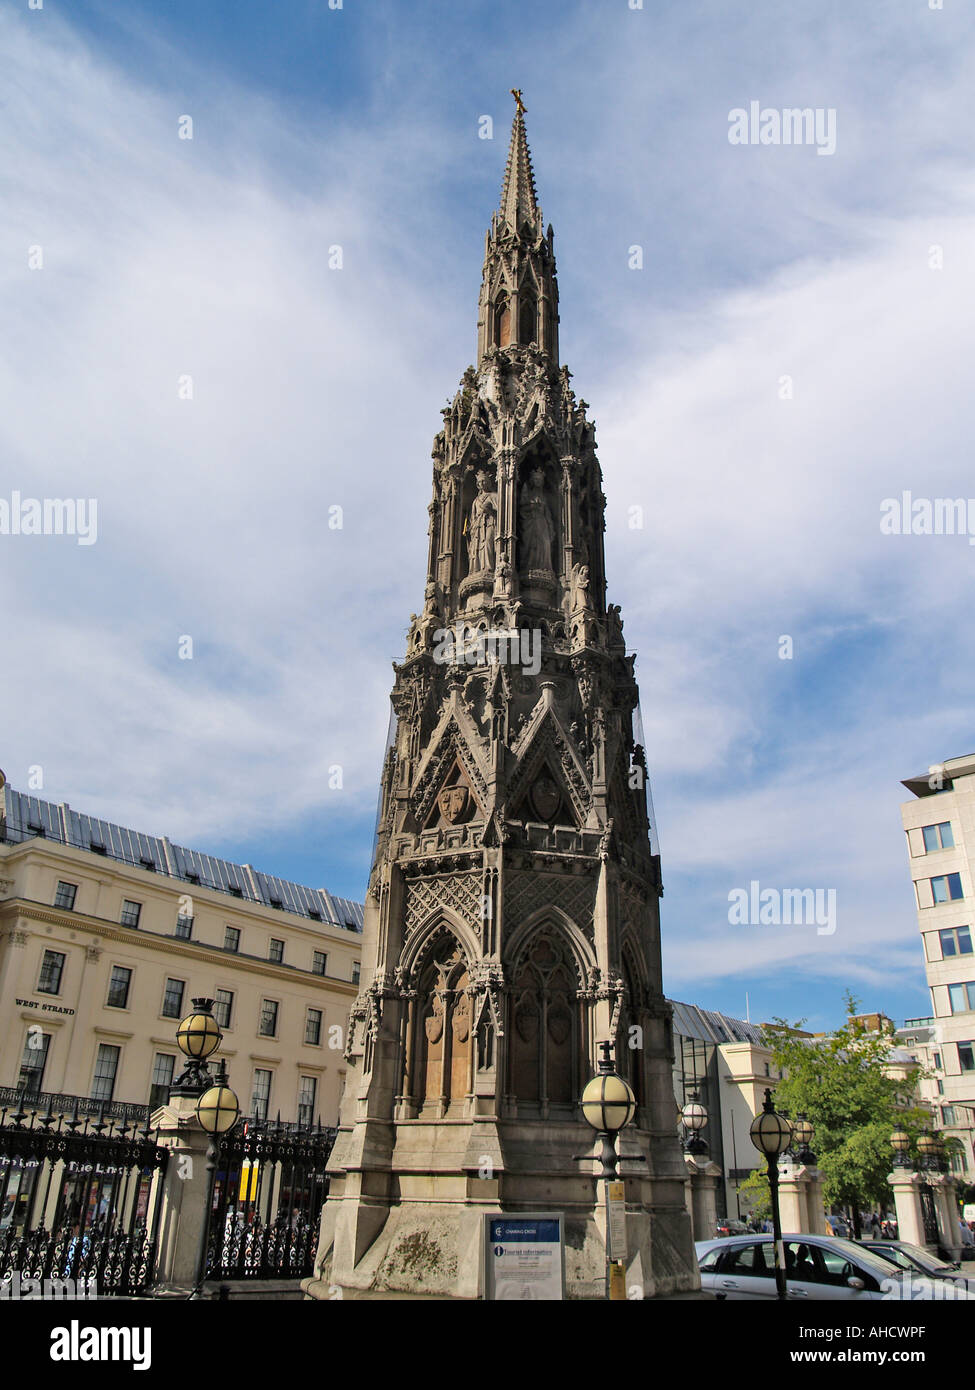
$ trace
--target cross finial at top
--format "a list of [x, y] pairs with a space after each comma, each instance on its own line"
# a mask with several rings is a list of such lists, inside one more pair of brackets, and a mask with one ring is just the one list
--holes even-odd
[[522, 100], [522, 90], [512, 88], [509, 92], [514, 96], [516, 103], [517, 114], [523, 114], [526, 110]]

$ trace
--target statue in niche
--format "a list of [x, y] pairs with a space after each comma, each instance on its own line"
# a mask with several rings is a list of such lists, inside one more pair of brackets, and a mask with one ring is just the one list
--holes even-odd
[[577, 563], [572, 566], [570, 574], [571, 594], [571, 613], [593, 612], [589, 588], [590, 573], [588, 564], [582, 563]]
[[522, 571], [537, 570], [552, 571], [552, 546], [554, 539], [554, 529], [544, 487], [544, 476], [541, 469], [535, 469], [529, 476], [527, 485], [523, 488], [520, 506], [520, 567]]
[[488, 490], [489, 476], [482, 470], [476, 474], [477, 492], [472, 503], [467, 536], [469, 568], [471, 574], [494, 570], [495, 564], [498, 502], [497, 494]]
[[607, 623], [610, 645], [623, 644], [623, 622], [620, 605], [610, 604], [607, 610]]

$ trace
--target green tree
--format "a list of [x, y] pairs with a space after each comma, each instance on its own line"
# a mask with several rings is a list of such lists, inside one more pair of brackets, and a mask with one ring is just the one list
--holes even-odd
[[894, 1026], [885, 1024], [880, 1031], [870, 1030], [856, 1015], [860, 1004], [849, 991], [845, 995], [847, 1022], [833, 1034], [814, 1038], [800, 1033], [804, 1020], [792, 1025], [779, 1018], [770, 1027], [770, 1044], [776, 1064], [783, 1077], [773, 1093], [776, 1108], [793, 1116], [803, 1112], [816, 1128], [812, 1146], [822, 1173], [826, 1203], [850, 1206], [856, 1235], [860, 1236], [859, 1215], [861, 1208], [890, 1203], [890, 1190], [886, 1180], [894, 1161], [889, 1139], [894, 1128], [902, 1128], [914, 1138], [930, 1123], [930, 1113], [916, 1103], [916, 1080], [926, 1073], [920, 1068], [906, 1080], [891, 1073], [890, 1052], [894, 1044]]

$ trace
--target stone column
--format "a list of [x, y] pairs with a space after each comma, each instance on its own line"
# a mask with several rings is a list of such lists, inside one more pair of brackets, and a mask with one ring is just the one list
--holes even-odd
[[958, 1212], [954, 1182], [950, 1176], [943, 1174], [930, 1174], [928, 1180], [933, 1192], [937, 1221], [939, 1242], [951, 1261], [960, 1260], [962, 1251]]
[[716, 1193], [718, 1182], [722, 1175], [722, 1169], [705, 1155], [694, 1155], [685, 1153], [684, 1157], [687, 1173], [686, 1201], [692, 1227], [692, 1238], [695, 1242], [714, 1238], [716, 1226]]
[[911, 1242], [924, 1247], [926, 1243], [922, 1210], [919, 1190], [923, 1181], [922, 1177], [908, 1169], [898, 1168], [888, 1175], [887, 1180], [893, 1190], [898, 1231], [898, 1238], [903, 1241]]
[[174, 1096], [168, 1104], [153, 1113], [150, 1125], [158, 1130], [157, 1144], [170, 1152], [160, 1197], [162, 1205], [160, 1217], [156, 1285], [191, 1289], [196, 1282], [202, 1224], [204, 1219], [208, 1185], [206, 1167], [208, 1137], [195, 1116], [197, 1096]]
[[807, 1179], [806, 1200], [808, 1225], [804, 1229], [811, 1234], [826, 1235], [826, 1215], [823, 1188], [822, 1175], [819, 1169], [815, 1167], [807, 1167], [805, 1171]]
[[780, 1163], [778, 1188], [781, 1229], [784, 1234], [806, 1232], [807, 1212], [805, 1170], [800, 1166], [787, 1161]]

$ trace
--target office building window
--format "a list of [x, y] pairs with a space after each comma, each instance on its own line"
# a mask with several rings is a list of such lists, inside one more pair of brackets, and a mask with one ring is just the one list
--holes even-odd
[[132, 973], [130, 968], [113, 965], [111, 974], [107, 999], [106, 1003], [108, 1007], [126, 1008], [128, 1004], [128, 999]]
[[114, 1089], [117, 1074], [120, 1050], [117, 1045], [99, 1044], [94, 1070], [91, 1093], [91, 1099], [109, 1102], [113, 1099]]
[[308, 1007], [306, 1015], [305, 1044], [319, 1045], [321, 1041], [323, 1010]]
[[298, 1123], [305, 1126], [310, 1126], [314, 1121], [314, 1116], [316, 1097], [317, 1081], [315, 1077], [301, 1076], [300, 1080], [298, 1102]]
[[313, 952], [313, 959], [312, 972], [317, 975], [324, 976], [327, 970], [327, 953], [317, 950]]
[[173, 1081], [175, 1069], [175, 1055], [156, 1053], [154, 1059], [150, 1089], [149, 1106], [152, 1111], [168, 1103], [170, 1089]]
[[251, 1107], [254, 1118], [263, 1120], [267, 1120], [268, 1108], [270, 1096], [272, 1071], [264, 1069], [255, 1069], [252, 1093], [252, 1102]]
[[241, 931], [231, 926], [225, 926], [224, 950], [235, 953], [239, 951]]
[[276, 1037], [278, 1011], [278, 1002], [264, 999], [261, 1006], [259, 1032], [261, 1036]]
[[175, 979], [169, 978], [166, 983], [162, 1011], [163, 1017], [174, 1018], [180, 1018], [182, 1014], [185, 982]]
[[50, 1035], [39, 1032], [33, 1028], [28, 1032], [22, 1057], [18, 1082], [18, 1087], [23, 1087], [28, 1096], [35, 1097], [41, 1092], [50, 1042]]
[[968, 1073], [975, 1071], [975, 1044], [971, 1041], [957, 1042], [957, 1048], [959, 1061], [959, 1065], [961, 1072]]
[[57, 908], [65, 910], [74, 910], [77, 891], [77, 885], [59, 880], [53, 905]]
[[963, 895], [960, 873], [953, 873], [932, 878], [930, 881], [935, 904], [961, 899]]
[[947, 986], [952, 1013], [968, 1012], [975, 1008], [975, 982], [964, 982]]
[[933, 1065], [936, 1070], [941, 1070], [942, 1067], [941, 1053], [936, 1051], [933, 1054]]
[[221, 1029], [229, 1029], [231, 1024], [234, 995], [232, 991], [224, 989], [216, 989], [215, 994], [213, 1013]]
[[124, 926], [132, 928], [138, 928], [141, 914], [141, 904], [130, 900], [123, 900], [120, 922]]
[[279, 964], [283, 961], [284, 949], [284, 941], [280, 939], [270, 938], [268, 959]]
[[973, 950], [970, 928], [966, 926], [956, 928], [944, 929], [939, 932], [943, 958], [963, 954], [971, 954]]
[[953, 848], [954, 844], [950, 822], [946, 822], [922, 827], [922, 832], [926, 852], [932, 852], [937, 850]]
[[43, 956], [37, 988], [38, 992], [55, 995], [59, 994], [66, 957], [64, 953], [46, 949]]
[[360, 961], [354, 961], [352, 967], [352, 973], [351, 982], [354, 984], [358, 984], [360, 980]]
[[189, 914], [181, 913], [177, 915], [175, 932], [176, 938], [187, 940], [191, 939], [194, 920], [193, 915]]

